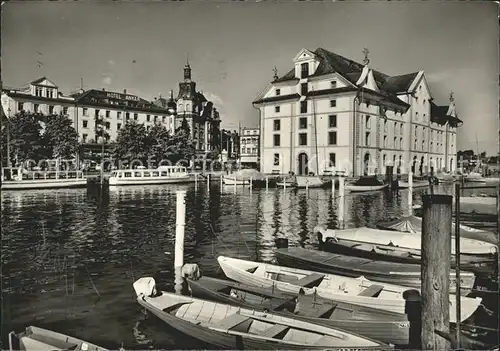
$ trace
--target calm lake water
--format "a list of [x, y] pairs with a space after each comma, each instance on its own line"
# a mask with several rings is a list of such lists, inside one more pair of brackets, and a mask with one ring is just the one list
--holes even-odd
[[[8, 347], [7, 335], [11, 330], [22, 331], [26, 326], [34, 325], [65, 333], [111, 349], [116, 349], [122, 345], [127, 349], [168, 348], [197, 347], [186, 343], [186, 338], [172, 335], [164, 324], [152, 316], [145, 319], [143, 312], [136, 302], [132, 283], [142, 276], [153, 276], [162, 290], [174, 291], [173, 254], [175, 235], [176, 190], [186, 190], [185, 263], [198, 263], [204, 275], [222, 276], [216, 261], [218, 254], [253, 260], [272, 261], [276, 237], [288, 237], [291, 246], [316, 247], [317, 239], [310, 233], [315, 225], [322, 224], [332, 228], [337, 227], [338, 199], [332, 200], [330, 190], [311, 189], [307, 194], [305, 190], [261, 189], [257, 190], [225, 188], [221, 190], [219, 184], [214, 182], [208, 190], [207, 184], [175, 186], [140, 186], [106, 190], [101, 194], [99, 189], [84, 189], [2, 192], [1, 202], [2, 248], [2, 311], [1, 321], [3, 347]], [[374, 226], [377, 221], [406, 213], [408, 191], [401, 191], [397, 197], [384, 192], [345, 195], [345, 227]], [[416, 190], [414, 203], [420, 203], [420, 196], [425, 190]], [[439, 192], [449, 192], [452, 188], [444, 189]]]

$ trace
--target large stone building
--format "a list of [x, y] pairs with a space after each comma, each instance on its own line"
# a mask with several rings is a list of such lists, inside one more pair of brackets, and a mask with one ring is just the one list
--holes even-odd
[[213, 151], [220, 150], [220, 116], [212, 101], [208, 101], [202, 93], [196, 90], [196, 83], [192, 79], [192, 71], [188, 62], [184, 68], [184, 80], [179, 83], [179, 93], [175, 100], [172, 92], [169, 100], [161, 98], [154, 100], [154, 104], [173, 112], [176, 116], [175, 121], [175, 128], [179, 128], [184, 118], [188, 123], [192, 139], [195, 140], [198, 157], [201, 158]]
[[144, 125], [148, 128], [156, 124], [163, 124], [169, 131], [173, 132], [181, 125], [184, 118], [189, 122], [191, 136], [195, 142], [197, 153], [203, 156], [220, 146], [219, 130], [220, 120], [219, 115], [212, 102], [208, 101], [202, 94], [196, 91], [196, 84], [191, 81], [191, 68], [187, 64], [184, 70], [184, 81], [179, 84], [179, 96], [175, 100], [172, 92], [169, 100], [161, 98], [152, 102], [128, 93], [125, 89], [122, 93], [96, 89], [84, 90], [65, 96], [54, 82], [45, 77], [33, 81], [26, 88], [16, 89], [3, 89], [2, 94], [3, 99], [8, 99], [8, 115], [12, 116], [21, 110], [46, 114], [63, 114], [73, 121], [73, 125], [79, 136], [80, 143], [86, 145], [93, 145], [103, 140], [98, 133], [98, 128], [104, 128], [109, 142], [113, 142], [116, 138], [121, 127], [128, 121], [135, 121]]
[[260, 161], [261, 171], [267, 173], [286, 173], [290, 171], [300, 174], [321, 174], [327, 170], [341, 170], [350, 175], [383, 174], [387, 165], [393, 165], [393, 171], [405, 173], [412, 169], [417, 173], [426, 173], [432, 167], [436, 170], [454, 171], [456, 167], [456, 128], [462, 123], [456, 116], [454, 101], [451, 97], [449, 106], [439, 106], [435, 105], [423, 71], [397, 76], [390, 76], [370, 68], [366, 50], [363, 65], [319, 47], [315, 52], [303, 49], [293, 58], [294, 68], [279, 78], [275, 69], [274, 79], [253, 103], [260, 111]]
[[250, 167], [254, 168], [258, 167], [259, 159], [259, 128], [242, 128], [240, 136], [240, 163], [242, 167]]

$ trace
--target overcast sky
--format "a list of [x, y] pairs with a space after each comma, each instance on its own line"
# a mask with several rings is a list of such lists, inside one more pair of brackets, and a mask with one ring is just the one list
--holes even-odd
[[[172, 88], [177, 93], [187, 55], [198, 87], [222, 112], [223, 126], [236, 129], [240, 121], [242, 126], [257, 126], [258, 114], [251, 103], [273, 77], [272, 67], [277, 66], [280, 76], [293, 67], [292, 58], [303, 48], [314, 49], [321, 47], [360, 62], [363, 58], [362, 48], [366, 47], [370, 50], [371, 67], [391, 75], [425, 70], [436, 104], [447, 104], [450, 90], [454, 90], [458, 115], [464, 122], [458, 137], [458, 149], [476, 149], [476, 134], [480, 150], [496, 154], [498, 147], [498, 68], [499, 62], [497, 4], [484, 2], [342, 2], [260, 3], [238, 2], [225, 3], [179, 2], [19, 2], [3, 4], [2, 39], [2, 70], [4, 86], [20, 87], [43, 75], [55, 82], [65, 94], [79, 88], [82, 77], [86, 89], [92, 88], [131, 92], [149, 100], [158, 95], [167, 96]], [[43, 67], [38, 67], [37, 61], [43, 62]]]

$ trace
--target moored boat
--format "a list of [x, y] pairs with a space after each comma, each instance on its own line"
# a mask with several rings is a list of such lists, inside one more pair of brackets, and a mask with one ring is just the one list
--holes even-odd
[[[406, 216], [398, 219], [378, 222], [377, 227], [384, 230], [390, 230], [421, 235], [422, 227], [422, 218], [415, 216]], [[490, 244], [496, 245], [497, 239], [495, 233], [485, 230], [481, 230], [460, 224], [460, 237], [483, 241]], [[451, 232], [453, 237], [455, 234], [455, 223], [452, 223], [452, 227]]]
[[[375, 308], [398, 313], [405, 313], [405, 301], [402, 294], [411, 289], [403, 286], [372, 281], [362, 277], [354, 278], [308, 270], [285, 267], [227, 257], [219, 256], [218, 263], [228, 278], [244, 284], [270, 288], [274, 287], [286, 292], [298, 293], [302, 288], [306, 295], [316, 294], [327, 299], [336, 300], [357, 305]], [[482, 300], [479, 296], [475, 298], [461, 297], [461, 321], [468, 319], [477, 310]], [[450, 322], [456, 322], [455, 296], [450, 295]]]
[[[392, 230], [383, 230], [364, 227], [339, 230], [326, 229], [318, 225], [314, 230], [316, 232], [321, 231], [324, 241], [328, 238], [336, 238], [368, 243], [387, 245], [417, 250], [421, 250], [421, 235], [416, 235], [404, 232], [399, 232]], [[495, 254], [498, 251], [496, 245], [473, 239], [465, 238], [460, 238], [460, 253], [463, 254], [484, 256], [488, 257]], [[451, 243], [451, 253], [455, 255], [455, 240], [452, 236]]]
[[71, 350], [94, 351], [105, 351], [106, 349], [79, 339], [45, 329], [33, 326], [28, 326], [24, 333], [16, 334], [13, 332], [9, 333], [9, 345], [10, 351], [17, 351], [22, 350], [29, 351], [52, 350]]
[[242, 307], [250, 309], [269, 310], [278, 315], [290, 316], [293, 312], [294, 318], [344, 329], [349, 332], [364, 335], [383, 342], [398, 345], [404, 345], [408, 343], [409, 331], [409, 323], [406, 315], [368, 307], [359, 306], [342, 302], [338, 300], [328, 300], [320, 297], [301, 294], [286, 293], [275, 288], [271, 289], [246, 285], [231, 281], [205, 277], [197, 279], [187, 279], [188, 283], [193, 296]]
[[346, 190], [352, 192], [363, 192], [376, 191], [381, 190], [387, 187], [387, 184], [384, 184], [380, 181], [374, 176], [364, 176], [359, 179], [355, 182], [351, 184], [346, 184], [345, 187]]
[[116, 170], [112, 172], [109, 178], [109, 185], [112, 186], [141, 185], [162, 184], [181, 183], [188, 183], [193, 181], [187, 171], [186, 167], [178, 166], [161, 166], [156, 169], [128, 169]]
[[[275, 255], [278, 262], [282, 265], [294, 268], [300, 268], [333, 274], [343, 275], [354, 278], [365, 277], [371, 280], [410, 287], [417, 289], [421, 287], [421, 264], [399, 264], [392, 262], [379, 261], [371, 259], [359, 257], [352, 257], [328, 252], [298, 248], [284, 248], [275, 250]], [[474, 273], [462, 271], [460, 275], [461, 296], [465, 296], [469, 294], [474, 286], [475, 281], [475, 277]], [[456, 283], [455, 272], [450, 272], [450, 293], [453, 294], [456, 290]]]
[[250, 180], [241, 179], [237, 179], [236, 177], [229, 175], [224, 175], [223, 178], [223, 184], [226, 185], [250, 185]]
[[30, 171], [20, 168], [6, 167], [2, 169], [2, 174], [1, 189], [6, 190], [44, 189], [86, 187], [87, 180], [82, 171]]
[[469, 182], [476, 182], [483, 183], [486, 181], [484, 177], [479, 173], [475, 172], [471, 172], [463, 176], [464, 177], [464, 181]]
[[297, 176], [295, 177], [296, 181], [296, 187], [299, 188], [320, 188], [325, 187], [329, 185], [331, 186], [331, 180], [322, 179], [321, 177], [315, 176]]
[[[422, 255], [421, 250], [398, 247], [399, 246], [388, 245], [337, 238], [328, 238], [324, 241], [321, 233], [317, 233], [320, 244], [320, 249], [329, 252], [339, 254], [366, 258], [377, 261], [383, 261], [417, 265], [421, 265]], [[483, 256], [473, 255], [461, 255], [460, 260], [460, 266], [462, 270], [469, 271], [476, 274], [487, 275], [492, 273], [493, 264], [497, 264], [495, 255], [487, 255]], [[452, 254], [451, 264], [451, 268], [456, 268], [456, 256]]]
[[[414, 181], [412, 184], [412, 188], [418, 188], [430, 186], [428, 181]], [[405, 189], [409, 188], [409, 182], [405, 181], [399, 181], [398, 183], [398, 187], [401, 189]]]
[[323, 349], [327, 348], [333, 350], [340, 349], [387, 350], [393, 347], [360, 335], [349, 333], [337, 328], [330, 327], [267, 312], [262, 312], [210, 301], [164, 292], [156, 292], [154, 279], [146, 277], [133, 282], [139, 304], [155, 315], [172, 328], [190, 337], [198, 340], [208, 345], [225, 349]]

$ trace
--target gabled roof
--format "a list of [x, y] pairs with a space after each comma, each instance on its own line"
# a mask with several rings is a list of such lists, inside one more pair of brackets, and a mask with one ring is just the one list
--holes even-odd
[[46, 80], [53, 84], [56, 88], [57, 87], [52, 81], [45, 76], [42, 77], [37, 79], [31, 82], [30, 83], [30, 84], [35, 85], [42, 83], [45, 79]]
[[162, 113], [166, 113], [166, 109], [165, 109], [135, 95], [101, 90], [91, 89], [79, 94], [73, 95], [79, 105], [83, 105], [109, 107], [116, 109], [116, 108], [133, 110], [144, 111], [148, 111]]
[[463, 123], [463, 121], [456, 117], [448, 115], [449, 106], [439, 106], [437, 105], [433, 102], [431, 102], [431, 121], [438, 124], [443, 125], [449, 122], [451, 126], [456, 126]]
[[275, 83], [289, 81], [294, 80], [298, 81], [299, 79], [295, 77], [295, 69], [291, 69], [290, 71], [285, 74], [285, 75], [274, 80], [272, 83]]
[[388, 77], [384, 83], [382, 88], [390, 91], [396, 94], [399, 93], [407, 92], [413, 82], [417, 76], [419, 72], [412, 73], [403, 75]]
[[[365, 65], [352, 60], [322, 48], [318, 48], [313, 52], [319, 62], [317, 69], [310, 77], [317, 77], [329, 74], [336, 73], [343, 77], [355, 87], [358, 87], [357, 83], [361, 76]], [[390, 76], [377, 70], [371, 69], [372, 74], [376, 84], [380, 91], [377, 95], [384, 97], [386, 101], [390, 101], [393, 104], [399, 105], [407, 107], [408, 105], [396, 96], [399, 93], [403, 93], [407, 92], [412, 83], [415, 79], [419, 72], [396, 76]], [[295, 69], [292, 69], [283, 76], [276, 79], [271, 83], [276, 83], [288, 81], [299, 80], [295, 76]]]

